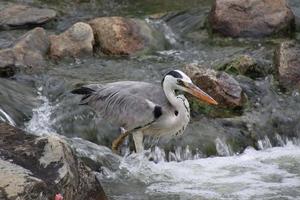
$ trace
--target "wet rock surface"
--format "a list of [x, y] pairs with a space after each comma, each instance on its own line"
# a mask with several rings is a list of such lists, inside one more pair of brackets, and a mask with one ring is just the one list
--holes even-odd
[[218, 72], [210, 69], [206, 69], [200, 66], [193, 64], [189, 64], [185, 66], [185, 71], [195, 84], [205, 91], [217, 101], [223, 107], [232, 107], [230, 108], [242, 107], [245, 100], [244, 94], [238, 82], [232, 77], [226, 73], [222, 72]]
[[37, 93], [33, 88], [21, 83], [16, 82], [8, 79], [0, 78], [0, 121], [5, 121], [12, 124], [22, 127], [24, 123], [31, 119], [33, 110], [35, 108], [39, 105], [39, 101], [37, 99]]
[[120, 17], [104, 17], [91, 20], [89, 23], [93, 29], [95, 37], [96, 44], [100, 49], [102, 53], [110, 55], [132, 55], [141, 52], [147, 52], [155, 50], [163, 50], [165, 42], [159, 33], [154, 30], [144, 21], [139, 19], [135, 19]]
[[274, 34], [287, 33], [293, 29], [294, 24], [294, 17], [293, 13], [289, 7], [286, 0], [262, 0], [264, 1], [256, 0], [215, 0], [215, 1], [210, 14], [210, 24], [213, 31], [218, 32], [226, 36], [239, 37], [259, 37], [266, 36]]
[[78, 22], [71, 27], [66, 31], [63, 33], [59, 35], [51, 35], [50, 38], [50, 57], [54, 59], [60, 59], [66, 57], [71, 57], [76, 58], [87, 55], [92, 55], [93, 51], [94, 37], [92, 28], [87, 24], [82, 22]]
[[49, 39], [46, 32], [43, 28], [35, 28], [22, 36], [17, 40], [11, 48], [0, 50], [0, 75], [6, 77], [12, 76], [18, 71], [23, 68], [36, 68], [41, 67], [45, 65], [45, 56], [48, 51], [49, 45]]
[[41, 137], [39, 138], [35, 136], [26, 134], [22, 131], [4, 123], [0, 123], [0, 153], [1, 157], [0, 162], [0, 186], [1, 190], [0, 195], [3, 199], [54, 199], [55, 194], [61, 193], [65, 199], [75, 199], [73, 200], [89, 199], [102, 200], [107, 199], [103, 191], [99, 182], [97, 182], [95, 175], [81, 160], [77, 158], [73, 151], [67, 143], [57, 136]]
[[262, 63], [257, 60], [253, 57], [249, 55], [241, 55], [226, 63], [219, 67], [218, 70], [222, 70], [227, 72], [228, 73], [236, 75], [239, 74], [247, 76], [254, 79], [256, 78], [263, 77], [271, 73], [272, 73], [272, 67], [270, 64], [266, 63]]
[[12, 4], [7, 7], [1, 10], [0, 13], [0, 29], [12, 29], [21, 28], [32, 27], [42, 25], [48, 22], [56, 17], [56, 11], [55, 11], [51, 9], [38, 8], [25, 5], [17, 4]]
[[282, 86], [287, 89], [300, 88], [300, 57], [299, 59], [300, 51], [300, 44], [295, 41], [286, 41], [281, 43], [275, 52], [275, 63], [279, 81]]

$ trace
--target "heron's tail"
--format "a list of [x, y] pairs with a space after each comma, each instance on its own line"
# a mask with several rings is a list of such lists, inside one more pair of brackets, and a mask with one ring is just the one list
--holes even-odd
[[75, 94], [84, 95], [81, 100], [80, 105], [84, 105], [88, 103], [86, 100], [96, 91], [92, 89], [87, 87], [81, 87], [76, 89], [75, 89], [70, 92], [73, 94]]
[[93, 93], [94, 92], [96, 91], [92, 89], [87, 87], [81, 87], [76, 89], [75, 89], [71, 91], [72, 94], [87, 95], [89, 95]]

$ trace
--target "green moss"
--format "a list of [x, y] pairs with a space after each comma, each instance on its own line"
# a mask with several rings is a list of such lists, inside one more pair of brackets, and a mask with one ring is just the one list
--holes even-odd
[[243, 75], [249, 77], [253, 79], [265, 76], [269, 73], [271, 72], [271, 66], [267, 65], [261, 65], [253, 58], [247, 55], [242, 55], [235, 58], [231, 61], [224, 64], [224, 63], [217, 66], [216, 69], [219, 70], [225, 71], [230, 74], [237, 75]]
[[82, 138], [83, 138], [91, 142], [99, 144], [98, 138], [97, 135], [98, 131], [97, 133], [97, 129], [89, 129], [87, 130], [82, 132]]
[[213, 156], [217, 155], [217, 152], [215, 144], [212, 142], [211, 143], [207, 143], [205, 144], [203, 150], [204, 148], [203, 152], [205, 155], [209, 157], [209, 156]]
[[199, 101], [193, 97], [190, 97], [189, 99], [191, 111], [194, 115], [204, 114], [210, 117], [223, 118], [225, 118], [237, 116], [241, 115], [243, 112], [243, 107], [229, 108], [214, 106], [209, 105], [205, 103], [203, 103]]

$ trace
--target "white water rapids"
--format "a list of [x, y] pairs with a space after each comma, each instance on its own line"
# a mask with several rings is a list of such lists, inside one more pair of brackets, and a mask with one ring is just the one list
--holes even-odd
[[[300, 199], [300, 149], [299, 140], [290, 141], [279, 138], [283, 146], [279, 147], [271, 147], [267, 137], [259, 143], [259, 147], [263, 150], [256, 150], [250, 147], [245, 150], [242, 154], [222, 157], [200, 158], [196, 156], [188, 156], [184, 159], [193, 159], [179, 162], [174, 161], [168, 162], [161, 156], [165, 154], [161, 149], [157, 148], [151, 153], [152, 157], [156, 157], [157, 163], [149, 161], [149, 156], [133, 154], [123, 157], [117, 171], [111, 171], [104, 167], [97, 176], [110, 199], [122, 200], [127, 199], [176, 199], [180, 200], [193, 199], [219, 199], [236, 199], [240, 200], [261, 199], [267, 200], [282, 199], [294, 200], [295, 199]], [[52, 122], [49, 116], [54, 108], [45, 98], [41, 107], [34, 110], [34, 116], [27, 125], [27, 131], [35, 133], [53, 134], [53, 130], [51, 126]], [[231, 149], [217, 138], [216, 145], [219, 153], [232, 154]], [[188, 148], [181, 151], [187, 152]]]

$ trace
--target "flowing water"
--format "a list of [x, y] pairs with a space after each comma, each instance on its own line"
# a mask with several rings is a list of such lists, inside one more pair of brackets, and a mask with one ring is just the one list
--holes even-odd
[[[206, 19], [211, 4], [210, 0], [161, 1], [157, 0], [130, 1], [83, 1], [78, 8], [67, 1], [57, 1], [25, 0], [25, 2], [40, 4], [46, 2], [48, 6], [58, 9], [63, 15], [52, 32], [64, 30], [76, 21], [89, 19], [96, 16], [124, 15], [144, 18], [149, 24], [162, 32], [170, 44], [169, 49], [151, 54], [132, 57], [102, 57], [98, 56], [73, 60], [66, 60], [56, 63], [49, 61], [46, 68], [33, 73], [22, 72], [16, 75], [12, 80], [0, 79], [0, 121], [4, 121], [37, 135], [59, 134], [71, 138], [70, 142], [79, 154], [101, 164], [101, 168], [96, 170], [97, 176], [110, 199], [120, 200], [125, 199], [152, 199], [156, 200], [171, 199], [179, 200], [192, 199], [250, 199], [300, 199], [300, 125], [300, 96], [298, 91], [285, 95], [275, 86], [272, 75], [254, 80], [239, 76], [235, 77], [249, 98], [249, 104], [241, 113], [215, 117], [205, 110], [201, 113], [192, 112], [192, 119], [184, 135], [178, 138], [154, 140], [147, 138], [146, 144], [152, 148], [142, 154], [129, 154], [128, 147], [123, 148], [124, 157], [119, 157], [106, 148], [118, 134], [118, 128], [106, 122], [86, 107], [78, 105], [79, 98], [69, 92], [79, 85], [96, 82], [104, 83], [122, 80], [139, 80], [160, 84], [162, 75], [171, 69], [180, 68], [187, 63], [197, 63], [210, 68], [216, 68], [221, 64], [239, 55], [248, 54], [252, 56], [265, 66], [272, 68], [273, 51], [278, 41], [272, 38], [261, 41], [257, 40], [221, 38], [211, 38], [205, 27]], [[8, 47], [23, 31], [0, 31], [0, 47]], [[293, 7], [299, 19], [300, 4], [298, 0], [291, 0]], [[175, 12], [160, 20], [151, 15], [165, 12]], [[93, 144], [78, 137], [94, 142]]]
[[[185, 148], [178, 148], [167, 157], [163, 149], [157, 147], [140, 154], [128, 154], [123, 157], [115, 157], [111, 152], [87, 143], [80, 139], [73, 139], [78, 142], [73, 143], [78, 152], [93, 160], [97, 161], [98, 154], [108, 154], [107, 157], [100, 155], [102, 162], [109, 162], [111, 165], [105, 164], [97, 171], [97, 177], [100, 181], [110, 199], [120, 200], [135, 199], [151, 199], [155, 200], [172, 199], [176, 200], [199, 199], [237, 199], [241, 200], [260, 199], [285, 199], [289, 200], [300, 199], [300, 139], [295, 138], [292, 140], [284, 139], [277, 135], [277, 139], [282, 146], [273, 148], [267, 135], [263, 140], [258, 141], [259, 150], [249, 147], [240, 155], [233, 153], [229, 146], [219, 138], [214, 141], [219, 155], [223, 156], [204, 158], [202, 154], [192, 154], [188, 146]], [[44, 135], [55, 134], [53, 130], [53, 122], [50, 117], [56, 106], [49, 105], [49, 100], [41, 95], [43, 102], [40, 108], [34, 109], [33, 116], [27, 125], [27, 131], [40, 135]], [[112, 163], [111, 159], [115, 159]]]
[[158, 162], [160, 163], [149, 162], [147, 158], [140, 155], [131, 155], [123, 159], [117, 172], [111, 172], [105, 169], [99, 176], [104, 187], [113, 199], [199, 199], [283, 199], [300, 199], [300, 147], [295, 145], [290, 142], [283, 147], [275, 147], [259, 151], [249, 148], [242, 154], [237, 156], [224, 157], [202, 158], [194, 160], [188, 160], [180, 162]]

